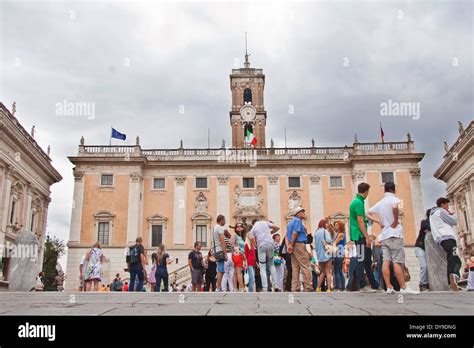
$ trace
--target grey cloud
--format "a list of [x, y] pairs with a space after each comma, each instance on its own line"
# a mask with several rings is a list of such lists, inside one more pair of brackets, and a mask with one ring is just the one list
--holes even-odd
[[[207, 127], [212, 128], [212, 146], [219, 146], [223, 137], [230, 143], [229, 109], [231, 102], [228, 76], [236, 58], [243, 64], [243, 32], [248, 31], [252, 66], [264, 69], [266, 75], [267, 141], [274, 137], [276, 146], [283, 146], [283, 129], [287, 128], [288, 146], [309, 146], [312, 137], [319, 146], [351, 145], [354, 133], [358, 133], [361, 141], [379, 141], [379, 122], [383, 123], [387, 141], [406, 140], [406, 132], [410, 130], [418, 150], [427, 153], [421, 165], [425, 207], [430, 206], [436, 197], [444, 193], [444, 185], [431, 176], [442, 160], [444, 138], [451, 144], [457, 136], [457, 120], [469, 123], [473, 114], [472, 2], [342, 2], [262, 3], [229, 2], [167, 3], [159, 6], [151, 2], [16, 2], [4, 1], [0, 4], [1, 38], [1, 97], [6, 106], [17, 101], [18, 118], [28, 130], [34, 123], [38, 128], [37, 139], [42, 146], [52, 145], [53, 162], [64, 177], [63, 182], [54, 186], [48, 229], [67, 240], [72, 196], [72, 167], [65, 156], [75, 154], [80, 137], [84, 135], [88, 144], [107, 144], [111, 124], [128, 135], [130, 145], [138, 133], [145, 148], [177, 147], [181, 137], [187, 147], [207, 146]], [[421, 119], [380, 117], [380, 103], [389, 100], [421, 102]], [[55, 115], [55, 103], [65, 100], [95, 102], [96, 118], [59, 116]], [[22, 66], [15, 67], [15, 57], [21, 58]], [[452, 67], [452, 58], [458, 58], [459, 66]], [[344, 57], [349, 58], [349, 67], [342, 66]], [[288, 113], [289, 104], [294, 106], [295, 114]], [[404, 15], [403, 21], [396, 17], [401, 9]], [[179, 114], [179, 105], [184, 105], [185, 113]], [[75, 11], [75, 20], [70, 19], [70, 11]], [[131, 66], [123, 65], [128, 58]]]

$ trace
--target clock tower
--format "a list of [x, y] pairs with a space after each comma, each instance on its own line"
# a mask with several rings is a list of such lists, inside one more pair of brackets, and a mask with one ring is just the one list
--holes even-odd
[[232, 129], [232, 148], [242, 148], [250, 146], [244, 139], [248, 129], [256, 137], [257, 141], [256, 147], [265, 147], [265, 130], [267, 113], [264, 106], [264, 94], [265, 76], [262, 69], [250, 68], [249, 55], [246, 50], [245, 57], [244, 68], [232, 69], [230, 76], [230, 86], [232, 93], [232, 107], [230, 113], [230, 121]]

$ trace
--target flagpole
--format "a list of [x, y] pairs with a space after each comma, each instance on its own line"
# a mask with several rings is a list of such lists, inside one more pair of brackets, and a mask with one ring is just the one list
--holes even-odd
[[383, 129], [381, 123], [381, 121], [379, 122], [380, 126], [380, 132], [381, 136], [382, 144], [384, 144], [384, 134]]
[[286, 128], [284, 128], [284, 136], [285, 144], [285, 148], [287, 148], [287, 143], [286, 132]]
[[112, 133], [113, 127], [111, 124], [111, 128], [109, 142], [109, 146], [111, 146]]
[[210, 128], [208, 128], [208, 149], [210, 149]]

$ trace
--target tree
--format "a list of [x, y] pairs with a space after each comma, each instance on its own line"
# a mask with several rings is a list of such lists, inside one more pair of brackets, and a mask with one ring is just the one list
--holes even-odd
[[55, 278], [57, 274], [56, 267], [58, 259], [65, 253], [65, 245], [63, 241], [58, 238], [54, 236], [53, 237], [47, 236], [45, 242], [44, 246], [43, 265], [42, 269], [45, 275], [45, 284], [44, 291], [57, 291], [57, 285], [55, 281]]

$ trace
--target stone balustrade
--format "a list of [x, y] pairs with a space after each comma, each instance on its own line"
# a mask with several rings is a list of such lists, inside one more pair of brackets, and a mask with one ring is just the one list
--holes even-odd
[[409, 141], [407, 142], [367, 143], [355, 143], [350, 147], [312, 147], [290, 148], [215, 148], [187, 149], [183, 148], [173, 149], [142, 149], [139, 145], [129, 146], [79, 145], [79, 156], [84, 157], [129, 157], [145, 157], [149, 160], [154, 161], [212, 160], [227, 162], [229, 158], [244, 157], [249, 157], [260, 160], [310, 159], [327, 160], [349, 160], [352, 156], [360, 156], [387, 154], [408, 154], [414, 152], [413, 142]]

